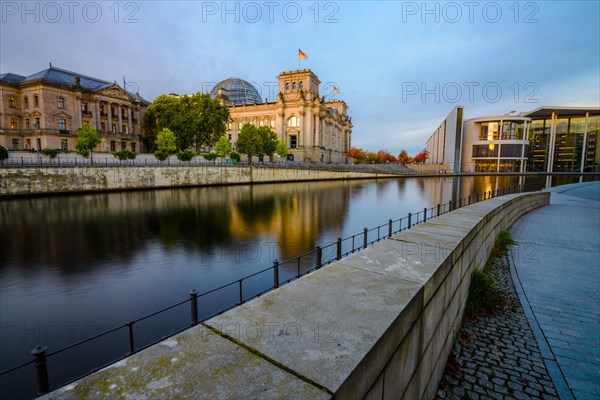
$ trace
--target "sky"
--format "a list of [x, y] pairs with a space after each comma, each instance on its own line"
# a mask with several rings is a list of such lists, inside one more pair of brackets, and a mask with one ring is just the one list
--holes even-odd
[[[310, 68], [321, 79], [320, 96], [346, 101], [353, 124], [352, 145], [372, 151], [383, 149], [397, 155], [403, 148], [413, 155], [424, 148], [427, 139], [456, 105], [465, 106], [465, 118], [495, 115], [532, 110], [542, 106], [600, 106], [600, 1], [451, 1], [447, 2], [377, 1], [202, 1], [172, 1], [88, 2], [70, 1], [40, 2], [0, 1], [0, 74], [9, 72], [27, 76], [47, 68], [49, 64], [86, 75], [117, 82], [150, 101], [162, 94], [207, 92], [215, 83], [230, 77], [239, 77], [253, 83], [265, 98], [274, 99], [277, 92], [277, 74], [299, 68], [298, 48], [309, 57], [300, 61], [300, 68]], [[340, 93], [333, 94], [333, 85], [340, 89]]]

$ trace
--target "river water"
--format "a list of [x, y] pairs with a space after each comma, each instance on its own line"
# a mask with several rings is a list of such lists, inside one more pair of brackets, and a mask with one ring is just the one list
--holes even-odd
[[[549, 180], [544, 177], [495, 177], [421, 178], [231, 186], [12, 199], [0, 201], [0, 372], [31, 359], [29, 351], [38, 344], [45, 344], [51, 352], [186, 299], [192, 288], [201, 293], [241, 278], [270, 266], [274, 259], [285, 260], [314, 249], [315, 244], [325, 244], [361, 232], [364, 227], [372, 227], [448, 201], [517, 184], [525, 184], [531, 189], [580, 181], [578, 176], [560, 176]], [[50, 357], [48, 363], [51, 387], [55, 387], [125, 354], [129, 348], [129, 336], [125, 328], [97, 340]], [[190, 305], [186, 304], [135, 324], [135, 347], [139, 348], [190, 324]], [[30, 365], [0, 377], [0, 398], [29, 398], [35, 394], [34, 368]], [[201, 319], [236, 302], [239, 287], [233, 286], [198, 300]], [[245, 282], [245, 292], [262, 290], [272, 283], [272, 274], [259, 276]], [[293, 275], [292, 267], [282, 270], [283, 280]]]

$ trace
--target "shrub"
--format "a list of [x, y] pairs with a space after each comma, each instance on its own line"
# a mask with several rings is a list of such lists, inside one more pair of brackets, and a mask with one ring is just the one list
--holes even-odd
[[471, 281], [465, 307], [465, 316], [468, 318], [473, 317], [479, 314], [487, 314], [492, 313], [500, 308], [504, 303], [504, 298], [501, 290], [491, 272], [484, 270], [476, 269], [472, 273]]
[[46, 148], [41, 151], [44, 155], [48, 156], [53, 159], [53, 158], [57, 157], [58, 154], [62, 152], [62, 149], [52, 149]]
[[214, 152], [210, 152], [212, 153], [204, 154], [203, 156], [206, 160], [211, 161], [217, 160], [215, 159], [218, 158], [218, 154]]
[[0, 161], [4, 160], [8, 158], [8, 150], [4, 147], [0, 145]]
[[165, 151], [161, 150], [156, 150], [154, 153], [154, 155], [158, 160], [163, 161], [167, 159], [169, 155], [169, 153]]
[[113, 155], [121, 160], [131, 159], [131, 160], [135, 159], [138, 153], [132, 151], [126, 150], [123, 150], [115, 152], [114, 151]]
[[190, 150], [185, 150], [176, 154], [176, 157], [181, 161], [189, 161], [194, 157], [194, 153]]
[[494, 242], [494, 245], [491, 253], [491, 257], [500, 257], [507, 250], [507, 246], [512, 245], [516, 243], [512, 238], [509, 232], [504, 230], [499, 233]]
[[234, 161], [239, 162], [241, 159], [241, 157], [239, 153], [235, 152], [231, 152], [229, 156], [231, 160], [236, 160]]

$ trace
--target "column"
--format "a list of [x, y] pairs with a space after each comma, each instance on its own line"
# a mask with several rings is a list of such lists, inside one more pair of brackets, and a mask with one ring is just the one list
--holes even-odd
[[99, 133], [101, 129], [101, 122], [100, 105], [99, 101], [94, 102], [95, 106], [94, 115], [96, 119], [96, 129]]
[[142, 118], [139, 106], [136, 107], [138, 107], [136, 110], [136, 116], [138, 127], [136, 131], [138, 135], [142, 136]]
[[583, 139], [582, 152], [581, 159], [580, 172], [584, 172], [585, 162], [586, 157], [587, 153], [587, 140], [589, 124], [589, 112], [587, 112], [586, 115], [586, 119], [584, 135]]
[[75, 128], [71, 127], [72, 130], [76, 131], [82, 127], [82, 111], [81, 98], [80, 96], [76, 96], [75, 108]]
[[112, 106], [110, 102], [108, 102], [106, 103], [107, 109], [107, 114], [108, 120], [107, 125], [107, 131], [110, 133], [112, 133]]
[[122, 111], [121, 104], [118, 104], [117, 108], [118, 124], [117, 128], [117, 132], [122, 132]]
[[548, 163], [547, 168], [547, 172], [552, 172], [553, 168], [554, 156], [555, 145], [556, 133], [556, 115], [553, 111], [551, 118], [551, 128], [550, 135], [549, 148], [547, 158]]
[[127, 108], [128, 118], [128, 134], [131, 134], [132, 118], [131, 106]]

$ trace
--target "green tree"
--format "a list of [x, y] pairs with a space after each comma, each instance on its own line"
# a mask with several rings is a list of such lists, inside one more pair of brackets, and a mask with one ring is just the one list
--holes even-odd
[[280, 157], [285, 158], [286, 158], [288, 154], [288, 150], [287, 146], [285, 142], [281, 140], [280, 139], [277, 143], [276, 152]]
[[94, 148], [101, 142], [101, 138], [95, 129], [88, 125], [85, 125], [77, 131], [77, 143], [75, 147], [82, 156], [87, 157]]
[[8, 150], [4, 147], [0, 145], [0, 161], [2, 161], [8, 158]]
[[177, 98], [164, 95], [159, 96], [147, 109], [144, 118], [144, 127], [146, 131], [147, 141], [151, 144], [155, 144], [155, 138], [162, 129], [168, 128], [176, 133], [176, 148], [182, 150], [189, 148], [193, 145], [207, 146], [212, 147], [226, 131], [226, 124], [229, 119], [229, 109], [206, 94], [197, 93], [193, 95]]
[[261, 139], [262, 146], [261, 151], [259, 155], [263, 155], [272, 156], [275, 152], [277, 148], [277, 137], [276, 133], [272, 131], [270, 127], [266, 126], [262, 126], [257, 128], [257, 132]]
[[177, 151], [176, 136], [173, 131], [168, 128], [163, 128], [158, 134], [155, 141], [156, 149], [171, 155]]
[[236, 142], [236, 150], [241, 153], [247, 155], [249, 159], [249, 163], [252, 163], [252, 157], [256, 155], [260, 155], [264, 154], [262, 148], [262, 140], [257, 128], [251, 124], [245, 124], [242, 128]]
[[215, 150], [219, 157], [224, 157], [230, 153], [231, 151], [231, 145], [226, 136], [222, 135], [220, 138], [217, 142], [215, 146]]

